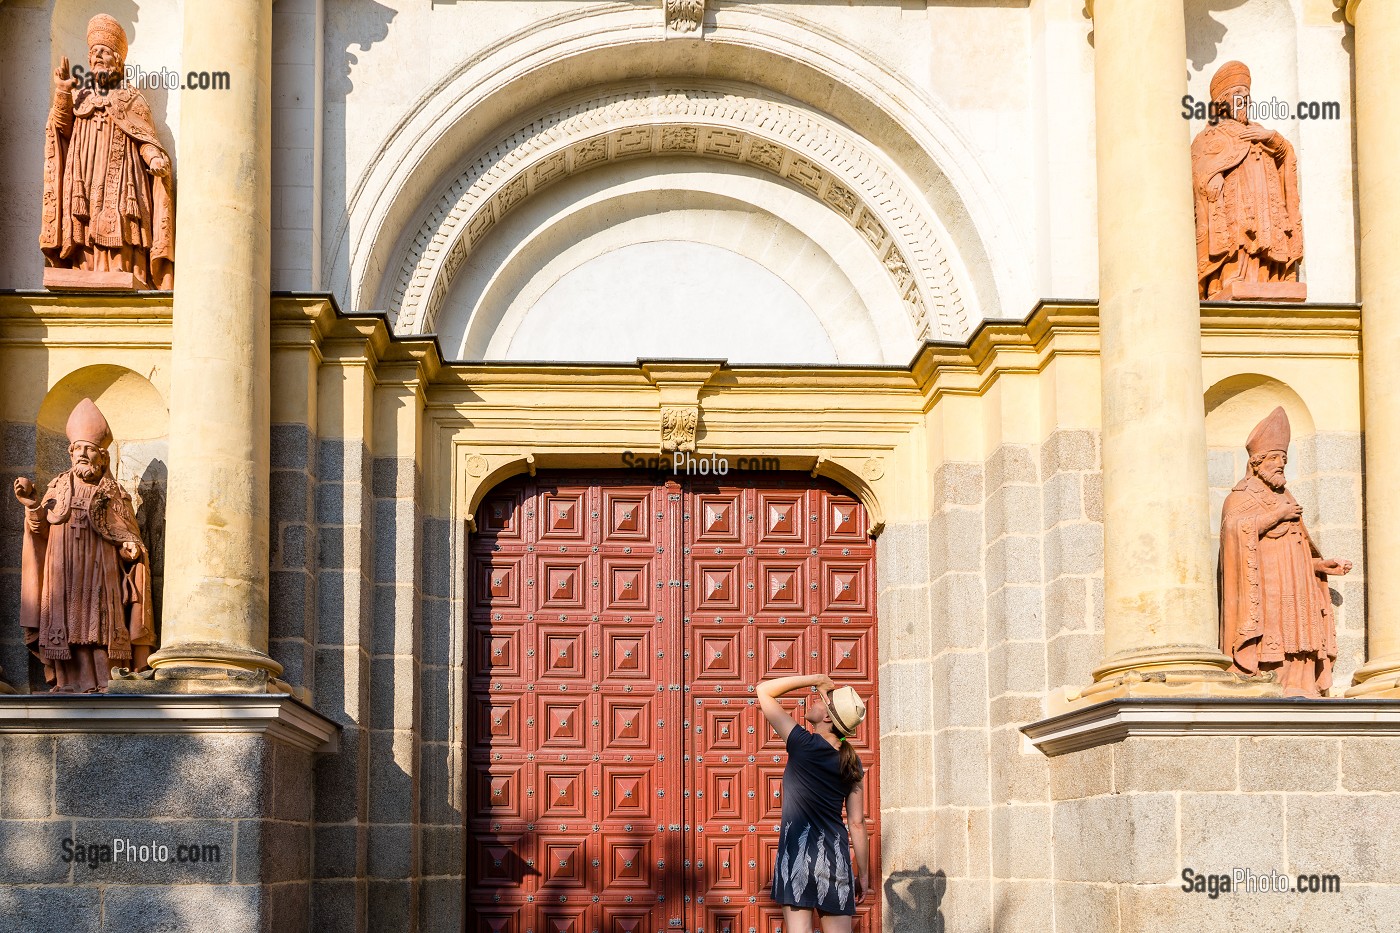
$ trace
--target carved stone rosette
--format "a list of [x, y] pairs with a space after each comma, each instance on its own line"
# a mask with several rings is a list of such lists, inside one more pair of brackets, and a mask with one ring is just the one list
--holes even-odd
[[689, 407], [664, 407], [661, 412], [661, 452], [694, 452], [696, 448], [696, 437], [698, 421], [698, 409]]

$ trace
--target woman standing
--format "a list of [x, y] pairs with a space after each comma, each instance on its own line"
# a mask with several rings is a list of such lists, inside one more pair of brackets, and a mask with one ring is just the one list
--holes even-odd
[[[819, 916], [823, 933], [850, 933], [853, 915], [869, 889], [869, 840], [864, 821], [863, 768], [848, 740], [865, 716], [865, 706], [852, 687], [837, 688], [830, 678], [821, 674], [779, 678], [761, 683], [756, 691], [763, 714], [785, 743], [789, 758], [783, 774], [781, 828], [771, 895], [784, 909], [783, 933], [812, 933]], [[821, 703], [808, 702], [803, 727], [784, 709], [777, 698], [792, 691], [816, 686]], [[854, 874], [849, 856], [852, 845], [856, 856]]]

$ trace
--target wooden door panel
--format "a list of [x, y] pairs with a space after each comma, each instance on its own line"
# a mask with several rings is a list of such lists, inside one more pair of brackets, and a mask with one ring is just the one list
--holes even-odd
[[[512, 933], [777, 933], [782, 917], [768, 896], [781, 807], [782, 746], [759, 713], [752, 689], [759, 679], [825, 669], [873, 697], [876, 666], [872, 547], [860, 503], [833, 486], [787, 475], [761, 475], [724, 483], [644, 484], [632, 473], [521, 477], [495, 489], [481, 505], [467, 560], [468, 784], [468, 930]], [[869, 811], [878, 811], [869, 741], [857, 743], [871, 771]], [[869, 903], [860, 928], [875, 929], [879, 920]], [[862, 737], [879, 735], [874, 706]]]
[[679, 850], [683, 819], [682, 798], [661, 792], [681, 785], [682, 739], [679, 730], [665, 729], [670, 710], [681, 710], [680, 657], [657, 630], [678, 615], [680, 586], [671, 587], [666, 562], [675, 560], [665, 489], [623, 482], [616, 475], [522, 478], [494, 489], [478, 511], [480, 531], [472, 537], [468, 562], [469, 786], [468, 929], [520, 933], [648, 933], [679, 928], [683, 900]]
[[[691, 746], [687, 785], [699, 791], [687, 802], [695, 852], [694, 897], [686, 926], [694, 933], [778, 933], [782, 914], [769, 896], [781, 810], [782, 771], [786, 760], [784, 747], [757, 709], [752, 686], [765, 678], [824, 671], [872, 699], [875, 685], [874, 547], [866, 535], [864, 510], [854, 498], [832, 486], [785, 475], [735, 478], [735, 483], [691, 483], [685, 501], [688, 560], [685, 610], [689, 649], [686, 674], [692, 697], [688, 710]], [[857, 929], [878, 930], [878, 893], [863, 906]], [[861, 736], [878, 736], [878, 721], [873, 703]], [[877, 786], [873, 779], [867, 783], [868, 812], [878, 812]], [[867, 767], [873, 766], [871, 750], [858, 743]], [[800, 721], [805, 700], [788, 705]], [[878, 839], [872, 839], [872, 858], [878, 854]]]

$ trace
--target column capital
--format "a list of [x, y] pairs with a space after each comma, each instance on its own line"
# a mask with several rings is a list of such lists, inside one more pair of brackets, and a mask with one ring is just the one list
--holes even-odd
[[[1338, 9], [1343, 11], [1345, 20], [1353, 26], [1356, 26], [1356, 11], [1360, 4], [1361, 0], [1334, 0], [1334, 4]], [[1093, 0], [1087, 0], [1091, 4]]]

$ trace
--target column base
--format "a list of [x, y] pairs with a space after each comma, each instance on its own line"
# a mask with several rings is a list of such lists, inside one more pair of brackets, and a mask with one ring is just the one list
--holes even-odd
[[1352, 685], [1343, 693], [1348, 698], [1383, 699], [1400, 699], [1400, 658], [1392, 656], [1367, 663], [1355, 672]]
[[1083, 689], [1065, 687], [1051, 693], [1048, 698], [1048, 715], [1053, 716], [1114, 699], [1135, 698], [1282, 698], [1282, 688], [1272, 673], [1249, 676], [1222, 670], [1198, 668], [1194, 670], [1167, 670], [1153, 671], [1129, 670], [1100, 679]]
[[[107, 693], [126, 694], [227, 694], [280, 693], [298, 695], [298, 691], [277, 677], [282, 671], [282, 665], [260, 652], [214, 643], [193, 643], [164, 647], [150, 657], [151, 670], [136, 673], [125, 669], [115, 669]], [[308, 696], [297, 696], [305, 702]]]

